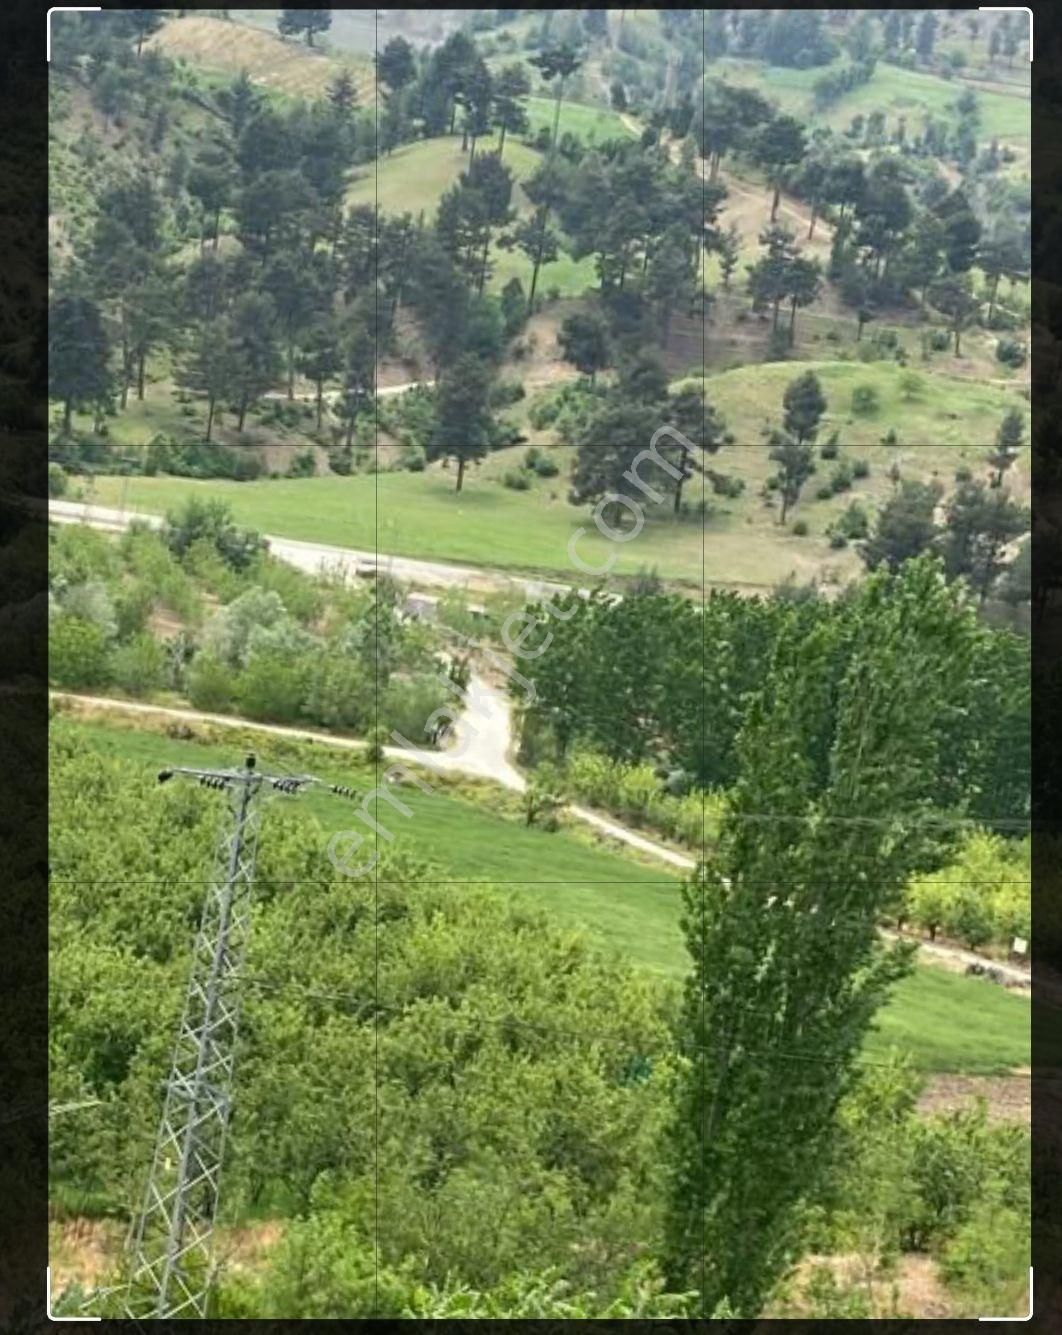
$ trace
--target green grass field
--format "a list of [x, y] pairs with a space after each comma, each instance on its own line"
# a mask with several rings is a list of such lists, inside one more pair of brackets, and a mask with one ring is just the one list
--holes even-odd
[[[406, 784], [401, 796], [413, 813], [408, 818], [382, 807], [381, 821], [395, 833], [394, 846], [434, 862], [448, 879], [489, 882], [568, 925], [582, 927], [629, 960], [664, 977], [680, 979], [688, 967], [679, 931], [677, 881], [670, 875], [592, 847], [566, 833], [545, 834], [494, 814], [472, 799], [438, 792], [429, 796]], [[868, 1059], [879, 1059], [891, 1045], [910, 1051], [917, 1064], [925, 1069], [991, 1073], [1029, 1063], [1029, 1002], [988, 984], [924, 965], [898, 987], [867, 1046]], [[121, 757], [143, 768], [146, 783], [163, 764], [226, 765], [242, 750], [242, 740], [227, 747], [176, 741], [155, 733], [95, 723], [78, 725], [85, 737], [101, 755]], [[350, 826], [350, 810], [338, 802], [311, 794], [300, 800], [329, 833]], [[330, 781], [350, 783], [354, 768], [365, 783], [366, 766], [339, 760], [323, 746], [314, 748], [313, 771]], [[264, 767], [275, 744], [261, 734], [254, 741]]]
[[[891, 125], [902, 115], [907, 118], [909, 132], [920, 132], [927, 114], [941, 119], [955, 116], [950, 107], [967, 86], [959, 80], [946, 80], [936, 75], [905, 69], [879, 61], [872, 78], [821, 113], [814, 110], [812, 87], [819, 77], [845, 62], [803, 70], [765, 66], [760, 62], [727, 57], [712, 62], [708, 68], [709, 76], [757, 87], [786, 111], [838, 129], [846, 128], [853, 116], [883, 109]], [[978, 90], [983, 134], [1019, 146], [1028, 146], [1031, 136], [1031, 104], [1028, 97]]]
[[[378, 201], [381, 209], [388, 213], [433, 214], [443, 193], [457, 182], [459, 175], [469, 167], [469, 154], [462, 150], [460, 136], [446, 136], [400, 146], [390, 155], [365, 166], [346, 192], [346, 205], [371, 205]], [[513, 173], [517, 183], [531, 175], [543, 157], [538, 151], [508, 136], [503, 152], [503, 161]], [[514, 194], [514, 205], [520, 213], [530, 212], [530, 205], [517, 184]], [[479, 140], [476, 151], [491, 151], [496, 145], [496, 135]]]
[[[573, 508], [566, 499], [570, 448], [557, 446], [562, 473], [521, 493], [501, 486], [501, 477], [521, 460], [521, 448], [500, 452], [469, 472], [462, 494], [454, 493], [452, 472], [435, 465], [421, 474], [399, 473], [246, 483], [206, 482], [168, 477], [97, 478], [93, 497], [100, 503], [162, 514], [193, 494], [217, 496], [229, 502], [238, 521], [274, 535], [405, 556], [573, 576], [567, 550], [572, 534], [586, 526], [578, 551], [592, 565], [615, 555], [614, 573], [623, 576], [654, 565], [662, 577], [699, 586], [703, 566], [707, 581], [772, 585], [792, 574], [801, 579], [826, 573], [840, 579], [860, 569], [855, 553], [829, 549], [824, 530], [854, 498], [872, 510], [890, 494], [889, 466], [898, 460], [903, 476], [952, 484], [959, 465], [985, 476], [985, 457], [1005, 408], [1026, 403], [1006, 387], [925, 374], [917, 398], [904, 399], [900, 369], [892, 363], [814, 362], [830, 404], [822, 438], [837, 426], [845, 456], [870, 462], [870, 474], [847, 491], [822, 502], [814, 494], [836, 465], [822, 460], [792, 515], [808, 523], [809, 535], [801, 538], [780, 527], [759, 493], [772, 468], [762, 431], [781, 417], [783, 391], [797, 369], [786, 363], [742, 367], [707, 379], [708, 398], [721, 411], [738, 442], [719, 451], [714, 466], [745, 481], [745, 492], [734, 500], [711, 495], [703, 545], [700, 522], [652, 517], [635, 540], [614, 544], [597, 535], [587, 510]], [[116, 419], [113, 439], [136, 443], [165, 428], [148, 420], [146, 403], [127, 421]], [[851, 413], [852, 389], [863, 383], [875, 387], [882, 407], [862, 418]], [[1028, 459], [1023, 452], [1011, 477], [1019, 495], [1028, 490]], [[690, 501], [699, 500], [703, 486], [695, 480], [687, 491]], [[889, 426], [897, 431], [897, 445], [880, 443]]]
[[[346, 192], [346, 205], [371, 205], [378, 201], [383, 212], [433, 216], [443, 193], [455, 184], [469, 162], [468, 152], [462, 151], [460, 136], [437, 138], [399, 147], [393, 154], [363, 169]], [[561, 296], [575, 296], [596, 285], [597, 279], [592, 256], [577, 261], [563, 251], [558, 261], [543, 267], [539, 281], [543, 294], [555, 288]], [[543, 154], [509, 136], [503, 149], [503, 161], [514, 174], [513, 207], [520, 216], [528, 215], [532, 207], [520, 187], [542, 160]], [[530, 261], [518, 250], [506, 250], [495, 244], [491, 246], [492, 273], [488, 289], [498, 291], [514, 276], [529, 290], [532, 268]], [[480, 140], [477, 151], [493, 151], [497, 143], [496, 134]], [[595, 109], [574, 108], [588, 113]]]

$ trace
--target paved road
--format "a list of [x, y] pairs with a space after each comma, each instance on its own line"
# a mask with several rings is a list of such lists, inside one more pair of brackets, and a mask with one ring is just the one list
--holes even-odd
[[[377, 571], [421, 587], [464, 588], [474, 592], [523, 590], [531, 598], [547, 593], [564, 592], [569, 586], [483, 568], [461, 566], [291, 539], [265, 533], [273, 555], [311, 574], [341, 570], [345, 575], [368, 574]], [[94, 528], [120, 533], [136, 520], [156, 528], [163, 522], [160, 516], [129, 510], [121, 510], [94, 504], [52, 499], [48, 506], [49, 520], [61, 523], [85, 523]]]

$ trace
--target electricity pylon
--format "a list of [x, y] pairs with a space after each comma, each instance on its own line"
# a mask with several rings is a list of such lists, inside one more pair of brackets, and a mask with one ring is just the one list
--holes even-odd
[[177, 1036], [151, 1168], [141, 1211], [131, 1232], [129, 1279], [125, 1301], [126, 1316], [179, 1319], [204, 1318], [212, 1279], [212, 1240], [219, 1199], [220, 1178], [232, 1103], [232, 1083], [240, 1008], [239, 974], [247, 945], [263, 791], [273, 790], [291, 796], [318, 785], [339, 796], [354, 797], [352, 790], [308, 776], [267, 775], [258, 771], [252, 754], [240, 770], [210, 770], [180, 767], [159, 772], [159, 783], [187, 775], [204, 786], [225, 791], [229, 800], [218, 843], [216, 871], [208, 890], [196, 941], [184, 1009]]

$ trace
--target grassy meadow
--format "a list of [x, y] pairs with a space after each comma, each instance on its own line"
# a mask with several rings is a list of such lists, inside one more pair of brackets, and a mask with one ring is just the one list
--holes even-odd
[[[566, 496], [571, 447], [554, 445], [562, 472], [555, 478], [535, 481], [528, 492], [503, 487], [502, 477], [521, 461], [522, 446], [500, 451], [469, 472], [462, 494], [454, 494], [453, 472], [434, 465], [422, 473], [394, 472], [296, 480], [277, 478], [248, 483], [206, 482], [168, 476], [95, 479], [92, 496], [98, 503], [162, 514], [192, 495], [216, 495], [230, 503], [237, 521], [274, 535], [419, 558], [572, 576], [566, 547], [578, 528], [589, 528], [578, 550], [595, 565], [614, 554], [618, 576], [655, 566], [660, 576], [698, 587], [703, 569], [707, 582], [772, 585], [789, 576], [843, 579], [861, 568], [854, 551], [830, 549], [825, 531], [853, 499], [872, 512], [891, 494], [890, 468], [895, 461], [904, 477], [953, 485], [956, 470], [966, 466], [976, 477], [986, 474], [985, 458], [1005, 409], [1025, 402], [1007, 387], [924, 374], [917, 392], [906, 390], [901, 369], [890, 363], [826, 362], [746, 366], [707, 379], [707, 394], [737, 439], [710, 462], [718, 471], [741, 478], [746, 487], [739, 497], [724, 500], [697, 478], [686, 491], [690, 501], [708, 501], [704, 543], [698, 518], [675, 521], [667, 511], [650, 519], [636, 541], [615, 545], [596, 534], [587, 510], [570, 506]], [[869, 475], [826, 501], [815, 495], [837, 465], [821, 459], [791, 516], [808, 524], [809, 534], [800, 538], [777, 524], [777, 513], [760, 492], [773, 469], [763, 431], [780, 420], [785, 386], [806, 365], [814, 366], [830, 404], [819, 440], [838, 429], [843, 457], [869, 463]], [[135, 402], [117, 421], [123, 443], [143, 443], [162, 428], [155, 411], [173, 413], [174, 405]], [[852, 390], [865, 384], [875, 388], [881, 406], [863, 417], [852, 410]], [[1022, 496], [1029, 490], [1027, 450], [1012, 470], [1011, 485]], [[889, 427], [896, 431], [896, 444], [881, 443]]]

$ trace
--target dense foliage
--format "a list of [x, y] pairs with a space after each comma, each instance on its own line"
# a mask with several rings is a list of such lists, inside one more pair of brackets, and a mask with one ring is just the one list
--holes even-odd
[[424, 732], [427, 721], [452, 696], [440, 638], [406, 613], [399, 589], [382, 579], [369, 590], [350, 586], [341, 578], [314, 579], [269, 556], [259, 536], [234, 526], [224, 504], [193, 501], [171, 517], [161, 533], [137, 527], [117, 540], [78, 525], [52, 530], [49, 614], [50, 678], [57, 686], [76, 690], [116, 689], [142, 699], [169, 694], [207, 712], [234, 712], [262, 721], [305, 724], [351, 731], [365, 737], [376, 724], [429, 746], [439, 739]]

